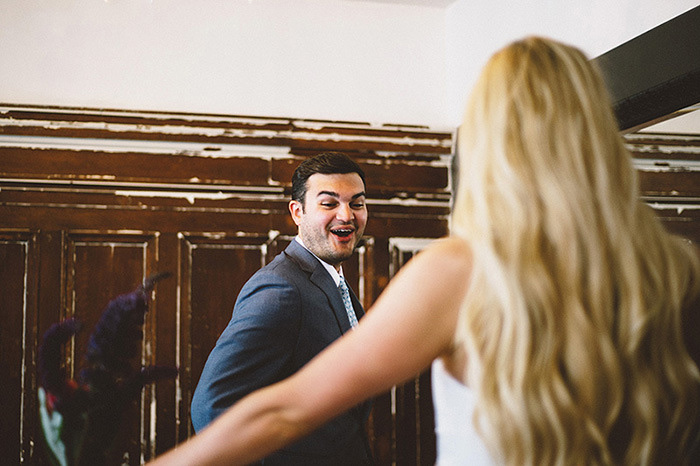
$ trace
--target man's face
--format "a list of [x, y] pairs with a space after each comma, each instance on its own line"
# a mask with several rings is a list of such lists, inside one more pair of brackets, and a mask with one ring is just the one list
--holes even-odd
[[338, 174], [325, 174], [315, 173], [307, 179], [307, 190], [303, 207], [300, 202], [292, 200], [289, 205], [292, 217], [299, 230], [299, 234], [305, 246], [319, 258], [337, 268], [342, 262], [350, 257], [363, 234], [367, 220], [364, 185], [358, 173]]

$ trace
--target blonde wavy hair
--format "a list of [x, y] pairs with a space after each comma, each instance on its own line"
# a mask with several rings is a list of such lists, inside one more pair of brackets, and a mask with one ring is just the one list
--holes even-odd
[[488, 62], [471, 96], [459, 134], [459, 182], [452, 220], [452, 233], [468, 241], [474, 253], [474, 271], [461, 313], [456, 340], [468, 352], [467, 382], [478, 392], [479, 400], [474, 421], [493, 456], [507, 464], [647, 464], [665, 461], [682, 464], [695, 438], [699, 412], [698, 387], [700, 376], [683, 343], [681, 315], [699, 293], [700, 271], [697, 255], [688, 241], [668, 235], [649, 207], [640, 201], [635, 170], [620, 135], [601, 76], [580, 50], [548, 39], [530, 37], [507, 46]]

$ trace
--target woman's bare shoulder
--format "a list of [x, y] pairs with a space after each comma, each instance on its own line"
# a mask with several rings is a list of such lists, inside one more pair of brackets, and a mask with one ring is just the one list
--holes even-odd
[[410, 276], [409, 281], [417, 280], [422, 282], [429, 281], [433, 289], [439, 289], [456, 286], [455, 280], [459, 284], [465, 283], [464, 277], [470, 277], [472, 262], [471, 250], [465, 241], [456, 237], [445, 237], [433, 242], [418, 254], [400, 271], [398, 275], [405, 275]]
[[460, 267], [470, 267], [472, 259], [472, 251], [465, 239], [455, 236], [448, 236], [435, 241], [423, 252], [432, 259], [441, 261], [445, 266]]

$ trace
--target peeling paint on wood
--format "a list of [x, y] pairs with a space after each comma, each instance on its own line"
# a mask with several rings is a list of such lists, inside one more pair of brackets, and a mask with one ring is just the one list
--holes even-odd
[[165, 113], [102, 111], [83, 109], [53, 109], [4, 105], [0, 107], [0, 134], [17, 136], [88, 139], [141, 140], [174, 140], [184, 142], [200, 142], [210, 147], [212, 142], [219, 144], [234, 143], [297, 147], [314, 147], [318, 144], [337, 145], [345, 147], [349, 144], [365, 148], [374, 144], [384, 150], [390, 149], [400, 151], [449, 154], [453, 152], [454, 131], [440, 131], [418, 126], [376, 125], [348, 122], [204, 115], [164, 114]]

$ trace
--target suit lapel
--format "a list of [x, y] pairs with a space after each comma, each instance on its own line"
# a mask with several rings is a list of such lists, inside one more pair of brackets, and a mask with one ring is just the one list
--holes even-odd
[[[310, 281], [320, 289], [326, 296], [331, 306], [332, 311], [343, 334], [351, 328], [347, 314], [339, 291], [330, 275], [317, 258], [302, 246], [294, 239], [285, 250], [284, 252], [298, 264], [302, 270], [309, 274]], [[359, 319], [362, 314], [356, 310], [361, 307], [353, 291], [350, 289], [351, 299]]]

